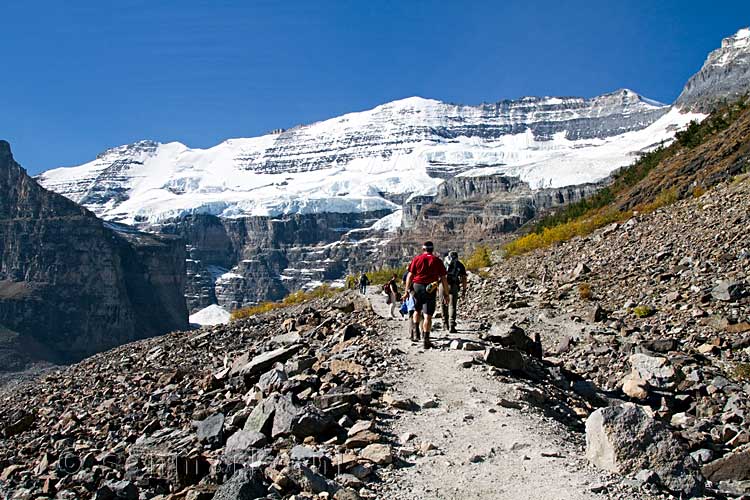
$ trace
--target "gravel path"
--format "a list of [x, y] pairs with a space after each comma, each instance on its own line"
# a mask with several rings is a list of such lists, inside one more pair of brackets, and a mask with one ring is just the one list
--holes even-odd
[[[419, 345], [409, 341], [405, 321], [386, 319], [392, 327], [392, 346], [405, 353], [406, 371], [394, 375], [390, 381], [400, 394], [420, 404], [432, 399], [437, 403], [435, 408], [423, 408], [418, 411], [404, 411], [392, 422], [391, 433], [400, 438], [409, 433], [414, 436], [402, 448], [403, 466], [384, 472], [379, 498], [395, 500], [484, 499], [583, 499], [624, 498], [613, 492], [607, 495], [605, 485], [610, 484], [612, 490], [621, 489], [588, 464], [584, 457], [584, 438], [535, 410], [507, 408], [498, 404], [502, 399], [514, 403], [517, 387], [494, 379], [484, 366], [462, 367], [460, 362], [472, 356], [471, 352], [445, 349], [452, 338], [478, 340], [477, 335], [466, 322], [459, 322], [459, 334], [450, 335], [440, 329], [432, 334], [439, 348], [425, 351]], [[389, 318], [383, 296], [371, 295], [372, 308], [382, 317]], [[423, 453], [409, 453], [406, 448], [423, 449], [435, 446], [434, 450]]]

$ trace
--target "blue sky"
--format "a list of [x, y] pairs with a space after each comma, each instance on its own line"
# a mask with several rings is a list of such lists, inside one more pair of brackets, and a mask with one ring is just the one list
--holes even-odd
[[353, 1], [166, 1], [128, 0], [105, 2], [80, 0], [73, 2], [27, 0], [3, 4], [3, 27], [0, 31], [3, 71], [0, 80], [0, 138], [10, 140], [16, 157], [30, 172], [87, 162], [107, 148], [141, 139], [182, 142], [194, 147], [208, 147], [230, 137], [247, 137], [374, 106], [384, 102], [413, 95], [469, 104], [533, 95], [595, 95], [625, 87], [662, 102], [671, 102], [708, 54], [723, 38], [750, 24], [750, 2], [726, 0], [718, 4], [687, 0], [601, 1]]

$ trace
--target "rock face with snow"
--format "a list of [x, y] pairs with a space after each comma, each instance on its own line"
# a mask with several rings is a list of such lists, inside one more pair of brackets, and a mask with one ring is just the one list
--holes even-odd
[[292, 213], [395, 211], [405, 195], [433, 191], [443, 179], [471, 170], [475, 176], [488, 173], [516, 176], [533, 187], [577, 184], [600, 179], [616, 168], [632, 162], [631, 154], [670, 138], [673, 122], [683, 122], [680, 116], [667, 114], [669, 107], [648, 100], [631, 91], [623, 90], [593, 98], [529, 98], [470, 107], [414, 97], [279, 133], [248, 139], [232, 139], [206, 150], [192, 149], [178, 143], [162, 144], [146, 141], [111, 149], [84, 166], [49, 170], [38, 178], [44, 186], [82, 204], [105, 219], [137, 224], [155, 224], [175, 217], [199, 213], [231, 218], [250, 216], [276, 216]]
[[287, 292], [372, 266], [365, 257], [382, 248], [396, 251], [389, 256], [379, 252], [378, 261], [402, 259], [408, 251], [403, 244], [383, 247], [366, 228], [382, 218], [375, 233], [398, 227], [408, 233], [402, 243], [427, 233], [452, 245], [469, 237], [474, 240], [513, 230], [543, 210], [574, 201], [591, 193], [612, 171], [632, 163], [640, 153], [672, 140], [674, 134], [718, 101], [741, 94], [750, 87], [749, 59], [750, 30], [741, 30], [712, 53], [701, 71], [692, 78], [674, 107], [665, 106], [625, 89], [592, 98], [529, 97], [475, 106], [451, 104], [415, 97], [387, 103], [375, 108], [254, 138], [228, 140], [207, 150], [193, 149], [181, 144], [144, 141], [107, 150], [92, 162], [76, 167], [55, 169], [38, 176], [41, 184], [81, 204], [107, 220], [133, 224], [148, 231], [181, 234], [189, 244], [187, 297], [192, 312], [217, 302], [228, 308], [283, 296]]
[[22, 369], [26, 363], [35, 361], [68, 362], [133, 340], [187, 327], [187, 313], [183, 299], [185, 251], [183, 243], [177, 239], [119, 229], [98, 219], [86, 209], [59, 195], [43, 189], [14, 161], [8, 143], [0, 140], [0, 371]]
[[750, 91], [750, 28], [745, 28], [722, 41], [721, 47], [710, 53], [701, 70], [690, 79], [675, 104], [682, 109], [703, 112], [710, 112], [717, 104], [734, 100]]
[[[470, 107], [417, 98], [411, 98], [260, 138], [230, 140], [208, 150], [194, 150], [178, 143], [162, 144], [146, 141], [109, 150], [84, 166], [47, 171], [38, 181], [110, 220], [134, 224], [144, 230], [181, 235], [189, 244], [187, 297], [190, 311], [197, 311], [215, 302], [229, 309], [259, 301], [277, 299], [294, 290], [341, 277], [349, 271], [373, 266], [367, 259], [381, 244], [372, 235], [401, 226], [401, 207], [406, 228], [429, 218], [417, 214], [419, 206], [448, 198], [457, 203], [472, 198], [479, 207], [483, 191], [466, 192], [465, 185], [486, 186], [498, 201], [485, 211], [480, 228], [493, 228], [492, 232], [512, 230], [535, 215], [539, 208], [578, 199], [587, 189], [534, 197], [539, 188], [555, 189], [605, 178], [611, 170], [631, 162], [635, 153], [669, 139], [676, 128], [686, 123], [689, 116], [676, 113], [627, 89], [594, 98], [529, 98]], [[447, 217], [460, 226], [467, 213]], [[382, 218], [372, 232], [368, 228]]]

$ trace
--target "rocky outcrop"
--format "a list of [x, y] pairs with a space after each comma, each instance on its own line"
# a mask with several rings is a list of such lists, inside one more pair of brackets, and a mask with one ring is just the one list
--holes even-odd
[[[0, 349], [0, 369], [17, 369], [34, 360], [66, 363], [133, 340], [187, 327], [187, 313], [182, 292], [184, 285], [184, 244], [176, 238], [154, 236], [104, 222], [70, 200], [42, 188], [14, 161], [8, 143], [0, 140], [0, 323], [2, 334]], [[20, 355], [21, 362], [8, 363]]]
[[[169, 221], [149, 228], [160, 233], [181, 236], [188, 244], [186, 296], [191, 313], [215, 302], [228, 310], [267, 300], [277, 300], [294, 291], [341, 278], [361, 266], [368, 266], [372, 243], [359, 241], [361, 231], [389, 213], [389, 210], [359, 213], [296, 214], [274, 217], [251, 217], [228, 219], [207, 215], [193, 215]], [[367, 233], [362, 231], [362, 240]]]
[[409, 241], [411, 235], [416, 240], [430, 238], [441, 243], [444, 249], [453, 248], [464, 250], [466, 243], [497, 240], [548, 210], [578, 201], [600, 189], [603, 184], [586, 184], [561, 188], [535, 190], [517, 178], [499, 175], [477, 177], [457, 176], [439, 185], [437, 195], [414, 197], [407, 201], [404, 207], [402, 239]]
[[735, 100], [739, 97], [750, 92], [750, 28], [743, 28], [732, 36], [724, 39], [720, 47], [709, 54], [700, 71], [690, 78], [674, 105], [680, 108], [707, 113], [713, 111], [718, 105]]

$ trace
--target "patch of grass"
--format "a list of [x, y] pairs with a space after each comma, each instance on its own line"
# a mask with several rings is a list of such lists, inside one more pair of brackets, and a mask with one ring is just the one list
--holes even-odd
[[663, 207], [674, 203], [680, 199], [676, 189], [670, 189], [659, 194], [652, 202], [636, 207], [636, 210], [642, 213], [649, 213]]
[[591, 286], [589, 283], [583, 282], [585, 283], [580, 283], [578, 287], [579, 293], [580, 298], [584, 300], [591, 300], [593, 296]]
[[733, 368], [731, 374], [734, 379], [740, 382], [746, 382], [750, 381], [750, 363], [736, 363]]
[[288, 307], [310, 301], [316, 299], [333, 297], [342, 290], [334, 288], [327, 284], [324, 284], [310, 291], [300, 290], [287, 295], [283, 300], [276, 302], [267, 301], [256, 305], [235, 310], [231, 314], [231, 320], [236, 320], [252, 316], [269, 312], [273, 310]]
[[464, 264], [467, 270], [475, 272], [482, 268], [488, 267], [492, 265], [491, 254], [492, 251], [488, 245], [478, 245], [467, 259]]
[[633, 314], [640, 318], [646, 318], [652, 316], [657, 311], [653, 307], [646, 305], [641, 305], [633, 308]]
[[706, 189], [704, 187], [700, 186], [695, 186], [692, 190], [692, 197], [694, 198], [698, 198], [702, 196], [706, 193]]

